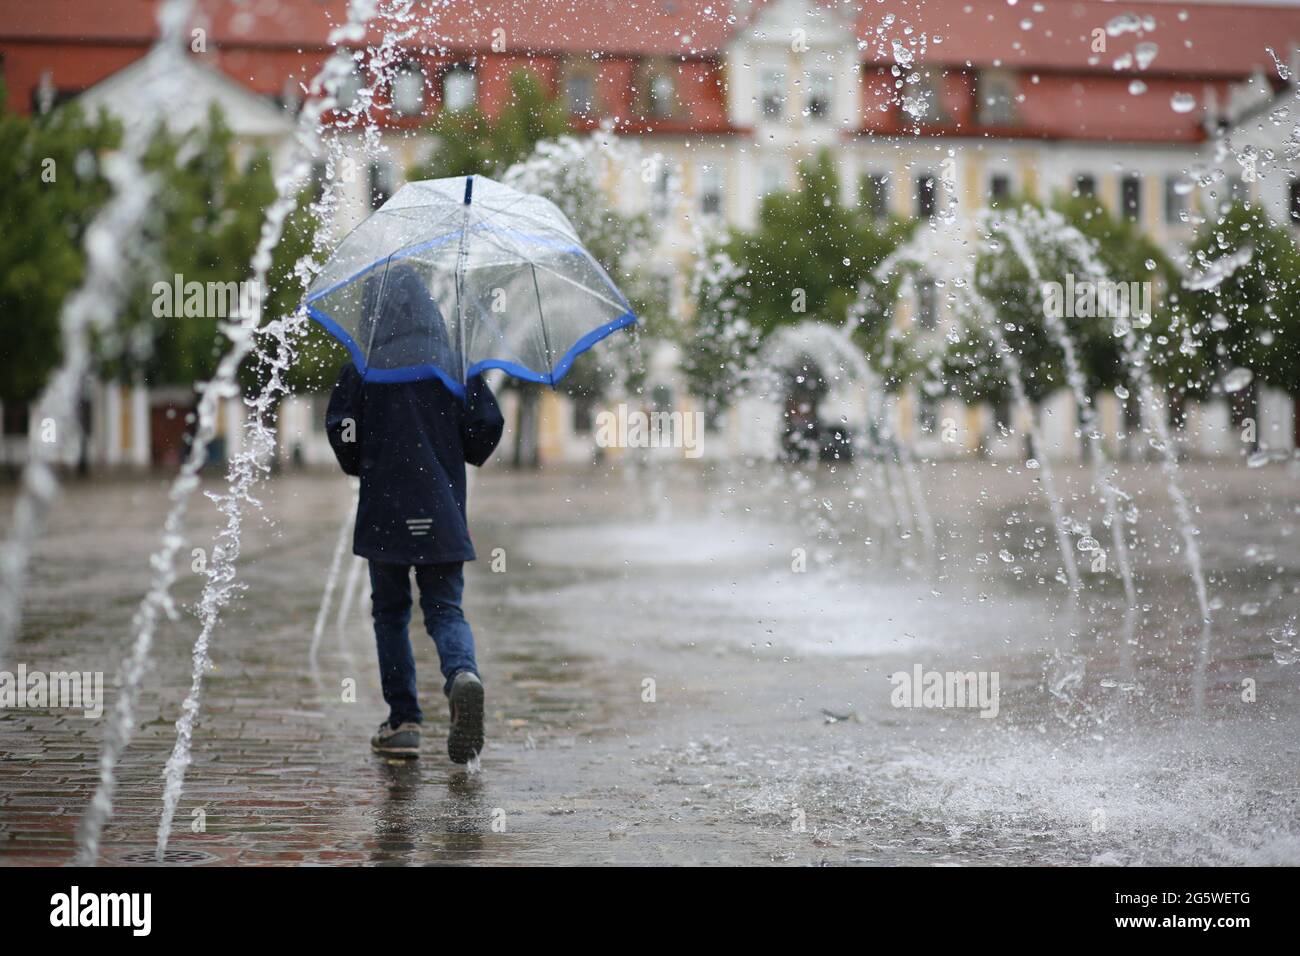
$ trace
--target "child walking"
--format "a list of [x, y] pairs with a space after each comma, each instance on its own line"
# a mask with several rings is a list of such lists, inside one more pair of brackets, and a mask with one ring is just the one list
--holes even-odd
[[421, 279], [410, 268], [397, 266], [386, 276], [382, 314], [363, 318], [361, 332], [370, 342], [367, 376], [348, 362], [333, 389], [326, 416], [328, 438], [343, 472], [360, 478], [360, 496], [354, 532], [353, 553], [369, 560], [375, 634], [382, 688], [390, 714], [370, 741], [374, 752], [393, 757], [418, 757], [423, 714], [418, 701], [416, 671], [408, 630], [412, 609], [411, 579], [413, 570], [426, 629], [437, 647], [451, 719], [447, 753], [453, 762], [465, 764], [482, 751], [484, 736], [484, 689], [478, 673], [472, 631], [462, 612], [463, 562], [475, 559], [466, 523], [466, 463], [482, 466], [500, 441], [504, 422], [495, 398], [481, 376], [471, 376], [461, 398], [436, 376], [416, 381], [378, 381], [372, 370], [401, 367], [415, 348], [436, 356], [447, 330]]

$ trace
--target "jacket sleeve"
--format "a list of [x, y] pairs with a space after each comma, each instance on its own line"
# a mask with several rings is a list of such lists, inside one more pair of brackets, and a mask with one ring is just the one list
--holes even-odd
[[348, 362], [339, 376], [328, 403], [325, 426], [329, 442], [342, 469], [347, 475], [358, 476], [360, 472], [361, 452], [362, 378], [352, 363]]
[[504, 426], [504, 420], [493, 393], [481, 375], [474, 375], [468, 381], [466, 389], [466, 411], [462, 422], [461, 435], [465, 462], [477, 466], [484, 464], [500, 441]]

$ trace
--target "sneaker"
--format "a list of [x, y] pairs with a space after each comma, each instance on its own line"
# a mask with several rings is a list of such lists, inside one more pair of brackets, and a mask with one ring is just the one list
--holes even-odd
[[406, 722], [394, 727], [386, 720], [371, 739], [371, 747], [374, 752], [387, 756], [403, 758], [415, 758], [419, 756], [420, 731], [418, 723]]
[[453, 763], [466, 764], [481, 752], [484, 744], [484, 688], [478, 676], [470, 671], [461, 671], [455, 676], [449, 696], [451, 726], [448, 738], [448, 755]]

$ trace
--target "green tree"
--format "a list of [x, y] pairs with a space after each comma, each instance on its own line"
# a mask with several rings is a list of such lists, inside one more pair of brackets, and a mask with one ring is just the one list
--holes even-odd
[[87, 226], [111, 189], [97, 167], [100, 153], [117, 145], [121, 132], [115, 123], [102, 117], [89, 118], [73, 103], [43, 116], [26, 117], [9, 110], [5, 88], [0, 83], [0, 183], [0, 218], [6, 225], [0, 233], [0, 312], [6, 316], [4, 348], [0, 350], [0, 402], [17, 403], [33, 401], [61, 359], [59, 320], [61, 306], [68, 293], [80, 283], [84, 269], [82, 243]]
[[745, 271], [749, 291], [749, 318], [763, 332], [810, 318], [841, 324], [849, 308], [857, 299], [860, 285], [876, 285], [875, 269], [910, 230], [910, 226], [893, 220], [881, 226], [861, 208], [845, 206], [841, 201], [839, 180], [829, 151], [823, 150], [813, 160], [800, 164], [796, 190], [765, 196], [760, 210], [757, 230], [734, 233], [726, 249]]
[[761, 334], [748, 319], [750, 287], [744, 280], [745, 271], [722, 246], [714, 246], [693, 269], [691, 294], [694, 304], [693, 314], [681, 327], [682, 349], [681, 366], [691, 392], [703, 401], [706, 413], [712, 418], [726, 408], [754, 362], [761, 344]]
[[[1044, 283], [1056, 283], [1062, 291], [1091, 280], [1084, 256], [1094, 257], [1109, 281], [1150, 291], [1149, 314], [1139, 320], [1148, 323], [1138, 331], [1159, 345], [1146, 353], [1170, 377], [1188, 369], [1167, 358], [1178, 351], [1167, 347], [1176, 318], [1167, 303], [1167, 291], [1177, 285], [1178, 273], [1163, 252], [1132, 223], [1118, 219], [1092, 198], [1059, 196], [1050, 210], [1025, 197], [1007, 205], [1006, 213], [988, 219], [991, 234], [977, 252], [975, 290], [991, 305], [1004, 339], [1018, 360], [1027, 397], [1035, 403], [1068, 384], [1063, 350], [1047, 325]], [[1062, 323], [1072, 341], [1088, 394], [1131, 384], [1124, 359], [1124, 338], [1105, 302], [1092, 297], [1093, 315], [1080, 315], [1076, 309], [1063, 308]], [[946, 362], [949, 389], [967, 400], [988, 400], [1000, 405], [1009, 399], [1009, 386], [991, 335], [976, 322], [957, 337]], [[1023, 253], [1027, 252], [1037, 267], [1037, 283]], [[1082, 243], [1068, 228], [1082, 234]]]
[[[1182, 277], [1163, 249], [1144, 232], [1136, 222], [1114, 215], [1093, 197], [1060, 195], [1053, 204], [1068, 222], [1093, 243], [1095, 255], [1109, 276], [1116, 281], [1152, 283], [1152, 311], [1149, 333], [1155, 338], [1164, 337], [1164, 342], [1148, 352], [1156, 375], [1165, 380], [1174, 392], [1184, 393], [1199, 381], [1194, 356], [1170, 345], [1174, 337], [1182, 338], [1177, 292]], [[1116, 335], [1112, 322], [1103, 320], [1080, 323], [1077, 330], [1084, 373], [1088, 376], [1090, 392], [1132, 383], [1123, 365], [1122, 338]]]
[[1262, 381], [1300, 398], [1300, 265], [1300, 253], [1288, 229], [1272, 222], [1262, 208], [1251, 203], [1237, 202], [1201, 228], [1191, 250], [1192, 266], [1200, 275], [1190, 281], [1186, 299], [1188, 313], [1208, 345], [1209, 373], [1219, 377], [1241, 367], [1254, 373], [1250, 384], [1234, 392], [1233, 406], [1238, 420], [1254, 414], [1257, 384]]
[[498, 178], [509, 166], [529, 156], [538, 142], [559, 137], [570, 130], [568, 112], [558, 98], [550, 95], [533, 72], [522, 68], [510, 75], [510, 98], [496, 116], [488, 117], [477, 104], [463, 110], [443, 110], [436, 114], [428, 125], [428, 130], [435, 138], [435, 146], [430, 158], [410, 171], [410, 179], [424, 179], [481, 174]]
[[[246, 163], [236, 162], [231, 131], [215, 108], [204, 125], [178, 134], [161, 127], [153, 134], [144, 157], [144, 167], [157, 178], [156, 202], [142, 238], [147, 260], [122, 318], [123, 344], [120, 357], [109, 361], [109, 371], [122, 375], [139, 374], [148, 384], [187, 384], [210, 377], [229, 342], [220, 332], [221, 323], [239, 319], [230, 309], [234, 301], [208, 301], [207, 289], [241, 283], [251, 278], [250, 260], [258, 242], [264, 214], [275, 193], [267, 155], [259, 152]], [[183, 305], [191, 282], [204, 289], [202, 306], [176, 314], [174, 290], [179, 286]]]
[[865, 207], [844, 206], [831, 154], [824, 150], [800, 166], [795, 190], [765, 196], [754, 231], [733, 231], [708, 251], [709, 264], [693, 287], [695, 314], [682, 328], [684, 362], [694, 390], [714, 409], [724, 407], [762, 339], [778, 327], [811, 319], [842, 326], [852, 307], [864, 301], [869, 305], [854, 333], [868, 353], [878, 355], [885, 339], [887, 309], [870, 305], [894, 300], [897, 278], [877, 279], [875, 270], [912, 229], [912, 224], [894, 220], [881, 223]]

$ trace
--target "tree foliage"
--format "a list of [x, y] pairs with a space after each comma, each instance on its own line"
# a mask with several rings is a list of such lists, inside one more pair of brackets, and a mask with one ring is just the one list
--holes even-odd
[[91, 218], [109, 195], [109, 186], [97, 167], [100, 154], [118, 144], [120, 131], [115, 123], [102, 117], [90, 119], [73, 103], [44, 116], [26, 117], [9, 110], [4, 86], [0, 84], [0, 201], [0, 217], [6, 225], [0, 233], [0, 311], [5, 317], [5, 341], [0, 353], [0, 402], [26, 402], [34, 399], [61, 358], [58, 316], [65, 297], [80, 283], [84, 269], [81, 243]]
[[893, 301], [897, 280], [878, 278], [875, 270], [909, 233], [912, 224], [896, 220], [880, 222], [863, 206], [848, 206], [842, 203], [839, 180], [830, 153], [824, 150], [800, 166], [795, 189], [764, 197], [755, 229], [733, 231], [711, 247], [693, 285], [694, 316], [682, 329], [683, 360], [694, 390], [714, 408], [725, 406], [763, 338], [779, 327], [812, 319], [843, 327], [851, 311], [862, 313], [854, 334], [870, 355], [882, 348], [889, 310], [873, 304]]
[[1191, 249], [1192, 267], [1203, 281], [1192, 280], [1186, 296], [1188, 312], [1207, 342], [1213, 372], [1221, 375], [1237, 367], [1249, 368], [1256, 379], [1300, 396], [1300, 253], [1288, 229], [1271, 221], [1260, 206], [1239, 201], [1202, 227]]
[[489, 118], [477, 104], [463, 110], [443, 110], [437, 113], [427, 127], [436, 140], [430, 159], [410, 170], [410, 179], [425, 179], [480, 174], [498, 178], [511, 165], [526, 158], [540, 141], [559, 138], [569, 131], [569, 116], [559, 97], [551, 96], [532, 71], [521, 69], [512, 74], [509, 81], [510, 95], [501, 112]]

